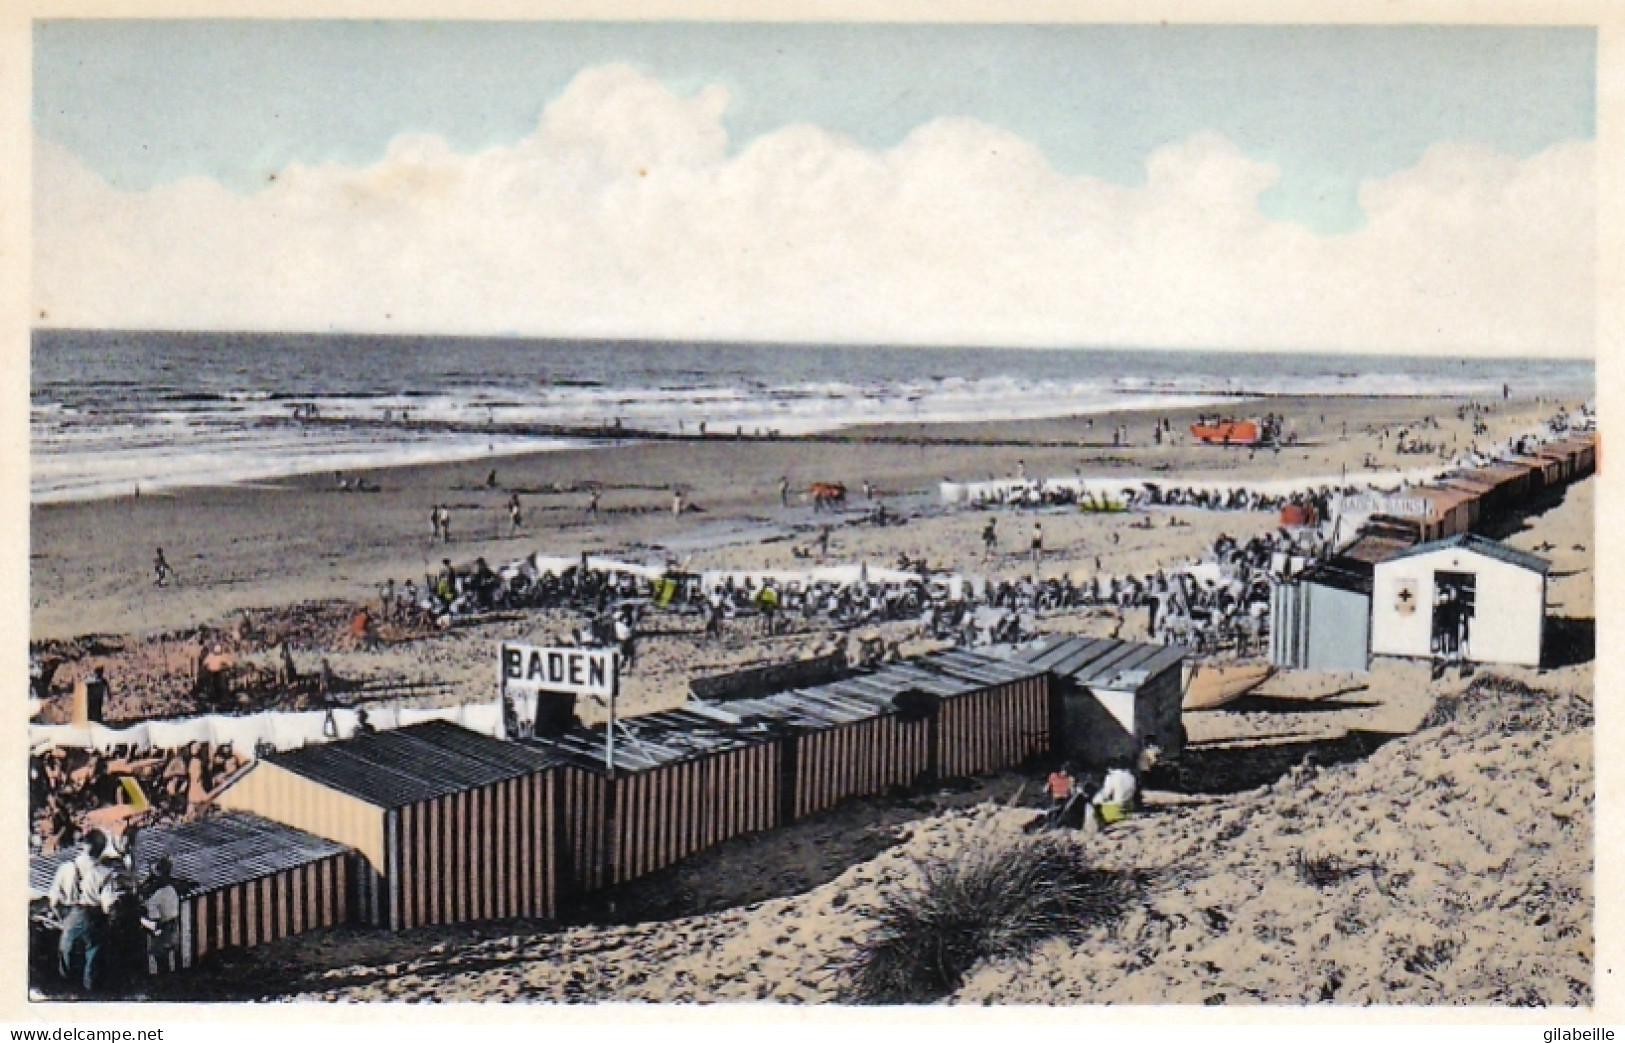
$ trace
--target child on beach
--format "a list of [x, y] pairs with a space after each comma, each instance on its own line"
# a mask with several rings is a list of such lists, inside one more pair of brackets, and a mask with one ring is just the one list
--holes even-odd
[[173, 571], [166, 559], [162, 548], [158, 547], [155, 552], [155, 557], [153, 566], [155, 575], [155, 585], [160, 588], [165, 587], [174, 575]]

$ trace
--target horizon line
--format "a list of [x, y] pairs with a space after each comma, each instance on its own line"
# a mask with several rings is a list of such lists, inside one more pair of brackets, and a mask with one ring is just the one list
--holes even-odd
[[30, 337], [52, 334], [118, 334], [152, 336], [319, 337], [375, 338], [401, 340], [429, 340], [543, 342], [594, 344], [700, 345], [713, 347], [781, 349], [829, 348], [859, 350], [967, 350], [1045, 352], [1164, 352], [1172, 354], [1230, 354], [1432, 358], [1465, 361], [1516, 361], [1597, 362], [1596, 354], [1462, 354], [1460, 350], [1441, 350], [1437, 355], [1400, 349], [1364, 348], [1351, 349], [1258, 347], [1193, 347], [1162, 345], [1044, 345], [854, 341], [808, 341], [715, 339], [633, 335], [613, 337], [588, 335], [505, 333], [473, 333], [334, 330], [254, 330], [117, 327], [36, 326], [30, 326]]

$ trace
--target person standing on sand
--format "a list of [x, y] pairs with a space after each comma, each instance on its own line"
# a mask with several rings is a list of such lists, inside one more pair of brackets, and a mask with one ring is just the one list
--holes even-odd
[[180, 916], [178, 892], [173, 877], [172, 860], [166, 856], [157, 860], [150, 875], [140, 888], [143, 901], [141, 925], [147, 933], [146, 942], [147, 967], [150, 974], [177, 971], [180, 965]]
[[518, 536], [522, 525], [522, 511], [519, 496], [516, 492], [511, 495], [508, 505], [508, 511], [510, 519], [510, 538]]
[[821, 527], [819, 537], [819, 560], [823, 561], [828, 555], [831, 533], [831, 529], [830, 525], [826, 524]]
[[[84, 850], [72, 860], [62, 863], [53, 879], [48, 900], [62, 924], [59, 948], [59, 974], [68, 981], [81, 980], [86, 992], [94, 992], [100, 980], [108, 940], [109, 919], [119, 896], [113, 869], [103, 857], [108, 847], [106, 834], [94, 829], [89, 835]], [[82, 973], [76, 976], [74, 972], [82, 950], [83, 956]]]
[[438, 541], [440, 537], [440, 508], [439, 504], [432, 505], [430, 516], [432, 531], [432, 539]]
[[597, 487], [593, 487], [589, 491], [588, 501], [586, 509], [587, 516], [596, 520], [599, 515], [599, 509], [600, 491]]
[[167, 561], [162, 548], [158, 547], [155, 552], [155, 557], [153, 566], [155, 575], [155, 585], [160, 588], [165, 587], [174, 576], [173, 570]]
[[674, 519], [680, 519], [685, 509], [685, 503], [684, 496], [681, 490], [673, 490], [672, 510]]
[[982, 540], [984, 547], [983, 561], [988, 560], [995, 556], [997, 546], [996, 525], [996, 519], [990, 518], [982, 531]]
[[443, 544], [451, 542], [449, 508], [443, 504], [437, 508], [438, 525]]
[[280, 644], [278, 656], [279, 662], [276, 673], [276, 682], [279, 687], [287, 688], [292, 686], [298, 679], [299, 675], [292, 657], [288, 642], [285, 637]]
[[614, 620], [613, 629], [622, 666], [629, 671], [635, 667], [636, 658], [635, 631], [630, 619], [629, 613], [623, 610], [617, 613]]
[[789, 503], [789, 490], [790, 484], [787, 476], [781, 476], [779, 483], [779, 495], [781, 502], [781, 506], [787, 508]]
[[1034, 524], [1031, 545], [1032, 564], [1036, 567], [1041, 563], [1043, 555], [1043, 532], [1041, 523], [1035, 522]]

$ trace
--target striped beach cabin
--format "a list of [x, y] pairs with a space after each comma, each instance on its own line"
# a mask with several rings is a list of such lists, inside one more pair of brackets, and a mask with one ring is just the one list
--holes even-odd
[[816, 813], [851, 797], [871, 796], [932, 781], [1004, 770], [1049, 752], [1052, 732], [1048, 677], [1044, 670], [965, 651], [946, 651], [864, 672], [822, 685], [787, 690], [756, 699], [731, 700], [702, 708], [725, 722], [769, 722], [785, 732], [784, 816], [788, 819]]
[[[351, 893], [358, 859], [345, 845], [255, 815], [238, 812], [219, 812], [197, 820], [149, 827], [138, 832], [131, 853], [137, 878], [145, 880], [160, 857], [170, 858], [180, 902], [181, 966], [190, 967], [209, 954], [224, 949], [247, 948], [346, 922], [351, 914]], [[77, 847], [29, 860], [30, 898], [45, 898], [59, 865], [77, 856]]]
[[686, 708], [622, 719], [615, 730], [614, 772], [610, 772], [605, 728], [577, 726], [561, 734], [523, 739], [523, 746], [555, 762], [564, 852], [563, 876], [576, 894], [588, 894], [658, 871], [691, 854], [740, 835], [776, 827], [783, 823], [781, 785], [783, 750], [777, 730], [761, 725], [744, 728]]
[[291, 825], [356, 849], [363, 859], [355, 894], [357, 919], [395, 929], [517, 917], [552, 918], [558, 909], [558, 844], [553, 759], [538, 751], [437, 721], [271, 755], [259, 761], [218, 798], [218, 803]]

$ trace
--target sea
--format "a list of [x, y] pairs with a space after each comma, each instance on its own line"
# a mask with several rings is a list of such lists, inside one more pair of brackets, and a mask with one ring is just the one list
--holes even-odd
[[[1452, 395], [1496, 399], [1504, 386], [1566, 400], [1591, 399], [1595, 389], [1591, 360], [1521, 360], [1099, 349], [922, 348], [356, 335], [35, 330], [31, 355], [31, 499], [36, 503], [96, 499], [186, 487], [250, 483], [297, 475], [610, 444], [633, 430], [694, 435], [703, 421], [711, 433], [804, 435], [861, 424], [1038, 418], [1207, 405], [1243, 413], [1247, 399], [1283, 395]], [[302, 420], [313, 409], [322, 422]]]

